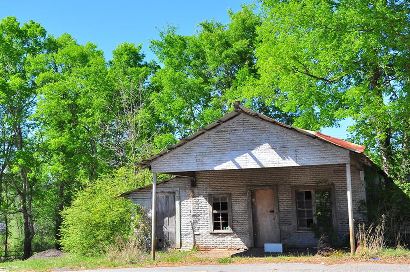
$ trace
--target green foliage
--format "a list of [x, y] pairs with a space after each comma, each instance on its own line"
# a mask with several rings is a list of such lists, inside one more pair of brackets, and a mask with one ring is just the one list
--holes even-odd
[[63, 211], [63, 222], [62, 231], [63, 237], [61, 242], [65, 251], [81, 254], [92, 255], [103, 253], [110, 244], [114, 243], [117, 238], [126, 238], [132, 233], [132, 224], [133, 204], [128, 200], [118, 195], [125, 191], [140, 186], [146, 176], [146, 172], [141, 172], [137, 178], [132, 170], [122, 169], [115, 174], [103, 176], [94, 183], [78, 193], [75, 198], [71, 206], [67, 208]]
[[381, 218], [383, 218], [386, 231], [385, 230], [384, 237], [385, 241], [388, 245], [393, 246], [401, 245], [399, 243], [408, 243], [410, 240], [405, 241], [403, 235], [403, 226], [410, 221], [410, 200], [409, 183], [395, 182], [386, 179], [376, 174], [370, 169], [366, 169], [365, 176], [367, 200], [367, 216], [369, 222], [375, 225], [381, 224]]
[[[191, 36], [185, 36], [178, 34], [175, 28], [171, 28], [161, 33], [160, 39], [152, 42], [151, 48], [163, 65], [153, 76], [151, 80], [152, 87], [155, 91], [150, 96], [150, 103], [146, 110], [150, 112], [151, 118], [157, 129], [153, 142], [161, 144], [168, 141], [163, 141], [164, 135], [171, 135], [177, 139], [188, 135], [218, 118], [224, 113], [232, 109], [232, 101], [240, 100], [250, 107], [289, 123], [293, 114], [286, 114], [276, 108], [263, 97], [258, 97], [248, 92], [239, 92], [238, 89], [246, 79], [258, 77], [256, 63], [255, 48], [257, 44], [257, 28], [261, 23], [261, 18], [253, 12], [252, 7], [244, 6], [238, 13], [230, 13], [230, 22], [226, 25], [212, 21], [206, 21], [200, 24], [198, 32]], [[159, 150], [165, 146], [157, 146]]]
[[153, 74], [157, 67], [154, 62], [148, 63], [144, 62], [144, 56], [141, 51], [141, 46], [136, 46], [133, 44], [125, 43], [118, 46], [113, 52], [113, 58], [109, 64], [108, 76], [113, 88], [111, 93], [109, 110], [111, 114], [111, 121], [105, 123], [106, 126], [105, 131], [110, 140], [106, 141], [105, 148], [117, 155], [113, 163], [116, 165], [133, 164], [138, 162], [144, 155], [149, 154], [152, 147], [149, 141], [155, 131], [155, 125], [145, 109], [147, 102], [152, 91], [149, 84], [148, 79]]
[[[114, 49], [112, 60], [106, 60], [102, 52], [92, 43], [80, 44], [68, 33], [56, 38], [48, 36], [45, 28], [31, 21], [21, 25], [14, 17], [7, 17], [0, 21], [0, 222], [10, 220], [10, 237], [16, 240], [3, 243], [5, 249], [11, 243], [24, 248], [25, 258], [30, 255], [33, 240], [35, 251], [49, 247], [60, 239], [61, 211], [65, 208], [63, 246], [74, 252], [98, 253], [117, 234], [125, 235], [129, 232], [131, 205], [114, 195], [146, 184], [151, 177], [145, 172], [137, 172], [135, 165], [140, 161], [213, 121], [231, 109], [233, 101], [239, 100], [246, 106], [286, 123], [314, 130], [327, 126], [336, 126], [341, 119], [349, 118], [355, 122], [350, 128], [351, 140], [367, 146], [367, 154], [394, 179], [395, 185], [383, 187], [382, 196], [372, 194], [378, 190], [370, 188], [369, 192], [376, 200], [368, 203], [378, 212], [385, 210], [403, 219], [406, 210], [399, 200], [410, 196], [408, 177], [410, 173], [410, 139], [409, 50], [410, 8], [406, 1], [367, 1], [351, 0], [335, 1], [315, 0], [289, 1], [267, 0], [256, 6], [244, 6], [239, 12], [229, 12], [230, 21], [225, 24], [213, 21], [203, 21], [194, 35], [180, 35], [174, 27], [161, 32], [159, 39], [151, 42], [151, 49], [161, 64], [146, 61], [140, 45], [125, 43]], [[91, 247], [94, 238], [99, 246]]]
[[[0, 183], [2, 196], [16, 195], [16, 205], [3, 205], [1, 213], [4, 217], [0, 220], [8, 221], [7, 216], [15, 210], [15, 206], [22, 216], [24, 241], [23, 246], [24, 258], [31, 256], [31, 244], [34, 234], [32, 198], [38, 187], [37, 171], [39, 163], [35, 154], [38, 150], [39, 140], [36, 136], [37, 124], [30, 119], [31, 115], [36, 105], [36, 85], [34, 81], [37, 71], [31, 68], [31, 59], [47, 51], [49, 38], [44, 28], [37, 23], [30, 21], [22, 25], [13, 17], [6, 17], [0, 21], [0, 126], [1, 130]], [[5, 242], [3, 251], [7, 251], [7, 243]], [[3, 201], [10, 203], [7, 199]]]
[[260, 73], [259, 90], [262, 95], [275, 89], [275, 102], [282, 110], [301, 113], [295, 121], [295, 125], [310, 129], [319, 129], [324, 126], [333, 126], [341, 119], [350, 117], [354, 120], [354, 124], [350, 129], [354, 140], [367, 146], [368, 154], [391, 176], [403, 180], [409, 172], [408, 167], [401, 167], [409, 164], [409, 134], [410, 128], [409, 101], [410, 72], [408, 64], [410, 57], [408, 50], [410, 21], [408, 17], [410, 7], [406, 1], [364, 1], [360, 0], [326, 1], [305, 0], [301, 1], [281, 1], [269, 0], [262, 3], [264, 21], [258, 31], [260, 42], [257, 47], [258, 66]]

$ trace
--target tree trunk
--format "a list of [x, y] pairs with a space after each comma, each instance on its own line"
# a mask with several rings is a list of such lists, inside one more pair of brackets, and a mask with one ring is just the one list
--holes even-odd
[[7, 213], [5, 213], [4, 218], [5, 229], [3, 245], [4, 245], [4, 259], [6, 260], [8, 257], [8, 238], [9, 236], [8, 217]]
[[23, 222], [24, 220], [23, 227], [24, 236], [23, 245], [23, 259], [25, 259], [29, 258], [32, 254], [32, 240], [34, 235], [34, 231], [32, 219], [31, 212], [29, 209], [29, 207], [26, 193], [22, 193], [24, 194], [21, 194], [21, 198], [22, 204], [21, 209], [23, 216]]
[[[21, 181], [22, 182], [21, 187], [17, 185], [16, 186], [21, 203], [21, 210], [23, 217], [23, 232], [24, 236], [23, 245], [23, 259], [29, 258], [32, 254], [32, 240], [34, 236], [34, 229], [32, 217], [32, 189], [29, 181], [28, 172], [25, 165], [19, 165], [20, 169], [20, 173]], [[16, 142], [16, 146], [19, 151], [23, 150], [23, 133], [21, 127], [18, 125], [15, 129]]]
[[[391, 123], [387, 124], [380, 124], [383, 126], [379, 128], [378, 134], [383, 135], [383, 140], [379, 144], [382, 168], [387, 175], [391, 174], [390, 173], [390, 167], [392, 156], [391, 142], [392, 136]], [[372, 76], [370, 80], [370, 90], [373, 91], [380, 101], [384, 104], [383, 89], [383, 77], [384, 71], [380, 66], [376, 66], [373, 70]]]
[[392, 128], [388, 127], [384, 129], [383, 134], [385, 134], [385, 138], [381, 141], [380, 146], [380, 151], [382, 166], [382, 168], [389, 177], [390, 173], [390, 166], [392, 157], [391, 142], [391, 129]]
[[59, 185], [59, 190], [58, 194], [59, 198], [59, 202], [56, 210], [55, 219], [55, 240], [56, 238], [55, 246], [56, 250], [61, 248], [61, 242], [60, 244], [61, 237], [61, 233], [62, 217], [61, 212], [63, 211], [65, 203], [65, 184], [66, 183], [62, 182]]

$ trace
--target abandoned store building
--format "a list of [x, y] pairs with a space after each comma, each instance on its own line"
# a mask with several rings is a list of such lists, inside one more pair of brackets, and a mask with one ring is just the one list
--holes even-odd
[[[143, 162], [144, 166], [149, 167], [154, 175], [153, 185], [124, 194], [135, 203], [141, 205], [152, 217], [153, 195], [155, 211], [155, 240], [158, 247], [213, 249], [246, 249], [254, 247], [262, 247], [267, 243], [279, 243], [286, 247], [316, 247], [318, 239], [315, 229], [330, 226], [340, 241], [349, 241], [349, 235], [353, 237], [353, 224], [366, 219], [366, 200], [365, 173], [381, 171], [363, 154], [365, 147], [319, 133], [285, 125], [266, 116], [252, 111], [237, 104], [234, 110], [217, 121], [148, 160]], [[156, 185], [156, 175], [160, 173], [172, 174], [172, 178]]]

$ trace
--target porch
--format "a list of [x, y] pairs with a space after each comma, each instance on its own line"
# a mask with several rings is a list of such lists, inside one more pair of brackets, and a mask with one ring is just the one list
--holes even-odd
[[[318, 223], [315, 216], [316, 210], [316, 199], [319, 194], [326, 193], [330, 212], [330, 225], [340, 241], [348, 240], [349, 228], [346, 168], [346, 164], [335, 164], [332, 165], [248, 169], [200, 171], [185, 174], [190, 176], [179, 177], [171, 182], [159, 185], [158, 190], [161, 197], [166, 193], [176, 196], [176, 208], [175, 225], [175, 247], [185, 249], [198, 248], [203, 250], [218, 249], [247, 249], [255, 247], [263, 247], [264, 243], [281, 243], [287, 248], [317, 247], [317, 238], [313, 230]], [[353, 167], [350, 174], [353, 186], [357, 196], [352, 207], [358, 207], [360, 199], [365, 199], [365, 192], [360, 181], [360, 169]], [[160, 244], [169, 234], [164, 235], [162, 226], [164, 218], [163, 208], [158, 208], [161, 212], [160, 222], [156, 222], [157, 238], [161, 237]], [[358, 209], [354, 211], [356, 219], [362, 217], [361, 213]]]
[[[204, 248], [248, 248], [261, 245], [266, 242], [279, 241], [288, 245], [311, 246], [316, 241], [311, 227], [315, 222], [313, 202], [315, 191], [328, 190], [332, 199], [332, 222], [339, 236], [349, 236], [352, 253], [355, 247], [354, 239], [353, 212], [357, 213], [358, 202], [365, 200], [363, 177], [360, 173], [362, 164], [357, 159], [356, 154], [362, 154], [364, 147], [318, 133], [288, 126], [237, 105], [235, 111], [228, 114], [217, 121], [143, 163], [153, 171], [152, 198], [152, 254], [155, 259], [156, 223], [156, 200], [157, 174], [161, 173], [188, 176], [190, 180], [189, 185], [179, 189], [171, 185], [175, 193], [179, 192], [181, 200], [176, 200], [176, 220], [181, 222], [180, 227], [176, 226], [176, 245], [192, 245]], [[356, 187], [353, 201], [352, 184]]]

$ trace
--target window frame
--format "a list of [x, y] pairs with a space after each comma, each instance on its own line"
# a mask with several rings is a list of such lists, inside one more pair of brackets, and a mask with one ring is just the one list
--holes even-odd
[[302, 227], [299, 225], [299, 221], [298, 210], [299, 212], [298, 201], [297, 196], [298, 192], [310, 192], [311, 194], [311, 202], [312, 208], [311, 206], [312, 214], [312, 224], [314, 224], [316, 223], [315, 214], [316, 207], [315, 202], [315, 191], [312, 189], [305, 189], [301, 188], [303, 189], [296, 189], [295, 192], [295, 199], [296, 217], [296, 222], [297, 230], [302, 231], [311, 231], [312, 229], [312, 227]]
[[[208, 195], [209, 211], [209, 223], [210, 233], [219, 234], [229, 233], [233, 233], [232, 226], [232, 207], [231, 194], [227, 193], [222, 193], [220, 194], [212, 194]], [[214, 198], [218, 198], [222, 197], [226, 197], [227, 201], [227, 206], [228, 222], [228, 229], [224, 230], [214, 229], [214, 216], [213, 218], [214, 210], [213, 208]]]
[[309, 232], [313, 231], [313, 227], [300, 227], [299, 224], [297, 200], [297, 192], [304, 191], [310, 191], [312, 195], [312, 208], [313, 224], [317, 224], [316, 209], [316, 192], [319, 191], [329, 191], [331, 195], [330, 195], [332, 215], [332, 225], [335, 226], [335, 195], [333, 186], [323, 186], [318, 187], [295, 187], [293, 190], [293, 197], [294, 209], [295, 217], [294, 215], [295, 220], [296, 230], [299, 232]]

